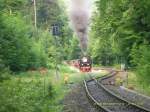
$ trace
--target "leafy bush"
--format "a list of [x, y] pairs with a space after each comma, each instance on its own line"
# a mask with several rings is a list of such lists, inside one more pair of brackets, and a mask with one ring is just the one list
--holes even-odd
[[10, 72], [8, 68], [3, 68], [3, 70], [0, 70], [0, 82], [2, 82], [6, 80], [10, 79]]
[[47, 56], [43, 47], [43, 46], [40, 41], [36, 42], [37, 41], [33, 41], [32, 46], [30, 50], [29, 59], [29, 68], [34, 68], [35, 69], [41, 67], [41, 66], [46, 67], [47, 60]]
[[139, 47], [134, 47], [132, 51], [132, 54], [131, 55], [133, 59], [132, 62], [136, 67], [137, 75], [139, 78], [143, 83], [148, 84], [150, 83], [150, 74], [149, 76], [150, 70], [150, 62], [149, 64], [150, 60], [150, 51], [149, 53], [150, 49], [150, 46], [148, 45], [142, 45]]
[[45, 54], [45, 50], [43, 44], [42, 45], [39, 39], [39, 41], [35, 41], [34, 39], [30, 37], [29, 32], [31, 29], [30, 27], [25, 24], [25, 23], [19, 15], [17, 16], [10, 15], [8, 16], [7, 14], [3, 14], [3, 16], [0, 16], [1, 19], [0, 24], [0, 57], [2, 61], [5, 66], [10, 68], [10, 70], [15, 71], [22, 71], [26, 70], [30, 68], [37, 68], [42, 66], [46, 66], [47, 59], [47, 55]]
[[2, 83], [0, 83], [0, 94], [0, 112], [50, 112], [50, 104], [52, 99], [54, 95], [54, 91], [53, 86], [49, 83], [45, 83], [47, 84], [44, 88], [43, 78], [39, 77], [31, 77], [33, 78], [25, 77], [15, 77], [17, 78], [13, 78], [10, 80], [5, 81]]
[[17, 17], [5, 15], [2, 16], [2, 21], [0, 21], [0, 51], [1, 57], [4, 62], [6, 66], [9, 66], [11, 70], [15, 71], [20, 70], [25, 70], [27, 67], [29, 55], [29, 49], [31, 48], [29, 39], [27, 35], [27, 31], [28, 27], [25, 24], [18, 15], [18, 17]]

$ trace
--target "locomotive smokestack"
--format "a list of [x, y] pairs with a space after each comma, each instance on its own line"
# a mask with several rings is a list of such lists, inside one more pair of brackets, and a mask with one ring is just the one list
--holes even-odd
[[90, 13], [89, 6], [89, 0], [71, 0], [71, 4], [70, 15], [71, 22], [74, 30], [79, 38], [81, 49], [83, 53], [86, 53], [88, 45], [88, 29], [89, 17]]

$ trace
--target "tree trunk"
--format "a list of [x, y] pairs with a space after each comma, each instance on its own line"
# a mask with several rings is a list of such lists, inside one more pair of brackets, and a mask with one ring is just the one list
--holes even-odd
[[36, 29], [37, 27], [37, 17], [36, 4], [36, 0], [33, 0], [34, 4], [33, 2], [34, 8], [34, 25]]

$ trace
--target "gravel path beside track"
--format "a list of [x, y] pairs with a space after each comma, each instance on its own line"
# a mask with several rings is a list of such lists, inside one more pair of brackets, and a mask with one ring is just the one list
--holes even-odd
[[150, 97], [145, 96], [138, 93], [134, 91], [129, 90], [125, 88], [122, 86], [120, 86], [110, 85], [109, 82], [112, 81], [114, 82], [115, 78], [115, 74], [113, 77], [103, 80], [99, 80], [99, 82], [103, 84], [104, 86], [105, 87], [115, 94], [128, 101], [135, 104], [145, 108], [145, 109], [149, 109], [150, 111]]
[[74, 86], [69, 94], [65, 97], [64, 102], [64, 107], [63, 112], [103, 112], [101, 111], [97, 111], [99, 110], [95, 109], [93, 105], [91, 105], [91, 104], [86, 96], [85, 90], [84, 89], [83, 84], [78, 84]]
[[105, 85], [105, 87], [112, 91], [114, 93], [127, 100], [131, 102], [146, 108], [149, 109], [150, 109], [150, 98], [146, 97], [135, 92], [130, 91], [122, 87], [117, 87], [109, 85]]
[[140, 108], [137, 108], [136, 106], [128, 104], [126, 101], [122, 100], [121, 99], [116, 97], [108, 92], [109, 91], [103, 90], [105, 89], [94, 80], [92, 81], [90, 81], [86, 82], [86, 83], [88, 90], [88, 91], [90, 94], [96, 101], [97, 102], [101, 105], [101, 107], [106, 109], [106, 112], [147, 112]]

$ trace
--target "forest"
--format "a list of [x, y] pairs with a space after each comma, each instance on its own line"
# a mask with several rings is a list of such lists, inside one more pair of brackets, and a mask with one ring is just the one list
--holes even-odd
[[[58, 1], [52, 1], [52, 2], [48, 0], [42, 1], [41, 0], [37, 1], [37, 20], [36, 28], [33, 26], [35, 25], [33, 5], [33, 1], [28, 0], [30, 1], [17, 0], [13, 1], [9, 0], [1, 0], [1, 7], [0, 5], [1, 11], [1, 15], [0, 19], [1, 19], [0, 24], [1, 30], [0, 34], [1, 40], [0, 48], [1, 54], [0, 58], [1, 62], [1, 67], [9, 67], [10, 70], [15, 72], [16, 71], [23, 71], [31, 69], [35, 69], [41, 67], [52, 67], [54, 62], [55, 58], [64, 59], [68, 59], [73, 57], [66, 55], [75, 52], [68, 49], [72, 47], [73, 47], [71, 43], [73, 41], [77, 41], [72, 39], [73, 35], [71, 30], [68, 26], [68, 22], [67, 24], [68, 19], [66, 15], [65, 10], [63, 6], [59, 6], [59, 4], [63, 4], [60, 2], [58, 5]], [[56, 41], [56, 37], [52, 35], [52, 25], [55, 24], [59, 24], [60, 28], [60, 32], [59, 36]], [[65, 49], [61, 49], [62, 46]], [[59, 53], [61, 54], [56, 54]]]
[[[74, 72], [69, 70], [63, 65], [63, 61], [77, 59], [81, 56], [81, 50], [79, 45], [79, 41], [73, 30], [70, 28], [68, 15], [65, 0], [0, 0], [0, 100], [0, 112], [61, 112], [62, 107], [60, 101], [65, 93], [64, 88], [61, 83], [54, 84], [53, 79], [55, 76], [49, 74], [54, 74], [56, 65], [57, 63], [62, 74], [68, 73], [72, 73]], [[150, 0], [95, 0], [95, 8], [92, 14], [89, 31], [89, 39], [88, 54], [92, 57], [94, 66], [100, 66], [113, 67], [120, 66], [120, 64], [125, 64], [127, 70], [134, 72], [136, 75], [140, 84], [144, 85], [148, 88], [150, 88], [150, 41]], [[53, 35], [53, 25], [57, 24], [59, 28], [59, 33], [57, 36]], [[43, 91], [43, 81], [47, 77], [46, 88], [44, 84], [44, 94]], [[43, 68], [46, 72], [46, 75], [42, 78], [41, 75]], [[49, 105], [54, 106], [54, 108], [50, 108]], [[59, 95], [61, 91], [63, 96]]]
[[90, 47], [92, 58], [93, 56], [94, 63], [108, 66], [123, 63], [125, 63], [127, 69], [134, 70], [141, 81], [141, 82], [146, 84], [146, 85], [150, 83], [150, 77], [149, 73], [150, 67], [149, 61], [150, 63], [150, 53], [148, 52], [150, 49], [150, 16], [149, 12], [150, 8], [150, 1], [144, 0], [114, 0], [116, 1], [108, 0], [97, 0], [96, 3], [97, 10], [93, 15], [92, 20], [91, 31], [90, 36], [91, 34], [91, 47]]
[[[54, 109], [49, 107], [50, 104], [57, 105], [54, 97], [58, 96], [52, 94], [57, 94], [57, 89], [60, 85], [55, 83], [56, 88], [52, 86], [52, 76], [46, 76], [53, 73], [56, 63], [59, 64], [64, 60], [73, 59], [78, 57], [80, 50], [78, 46], [78, 40], [74, 37], [71, 29], [68, 25], [68, 18], [66, 12], [64, 1], [60, 0], [36, 0], [36, 8], [33, 0], [0, 0], [0, 95], [0, 112], [18, 112], [51, 111], [58, 110], [56, 105]], [[59, 24], [59, 36], [54, 36], [52, 32], [52, 28], [53, 24]], [[47, 77], [46, 82], [47, 86], [43, 86], [43, 79], [45, 82], [45, 77]], [[40, 76], [44, 72], [45, 74], [44, 79]], [[44, 95], [43, 94], [44, 89], [42, 88], [46, 88]], [[62, 89], [58, 89], [60, 93]], [[47, 74], [47, 69], [51, 69], [49, 70]], [[59, 96], [56, 100], [61, 98]], [[51, 102], [52, 97], [54, 99]]]

